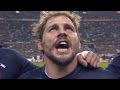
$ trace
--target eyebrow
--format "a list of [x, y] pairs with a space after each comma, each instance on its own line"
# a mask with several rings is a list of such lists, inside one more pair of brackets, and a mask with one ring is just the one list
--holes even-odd
[[65, 24], [65, 26], [69, 26], [73, 29], [75, 29], [75, 27], [70, 24]]
[[57, 24], [54, 24], [50, 26], [49, 25], [48, 30], [50, 29], [50, 28], [58, 26]]
[[[73, 30], [76, 30], [74, 26], [70, 24], [66, 23], [62, 25], [66, 26], [70, 26]], [[59, 26], [56, 24], [54, 24], [50, 26], [46, 29], [48, 30], [52, 28], [53, 27]]]

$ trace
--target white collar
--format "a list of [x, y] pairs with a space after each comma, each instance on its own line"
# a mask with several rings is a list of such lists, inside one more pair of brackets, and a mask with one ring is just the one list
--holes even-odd
[[56, 79], [53, 77], [52, 77], [49, 75], [48, 74], [46, 70], [46, 69], [45, 67], [45, 72], [46, 76], [52, 79]]

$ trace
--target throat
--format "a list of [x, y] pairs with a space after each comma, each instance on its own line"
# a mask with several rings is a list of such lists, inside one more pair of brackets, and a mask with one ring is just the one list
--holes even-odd
[[50, 65], [46, 65], [45, 69], [45, 73], [49, 78], [54, 79], [59, 79], [66, 76], [67, 75], [74, 71], [77, 65], [77, 60], [73, 60], [73, 62], [66, 66], [59, 66], [55, 64], [50, 64], [52, 65], [48, 64]]

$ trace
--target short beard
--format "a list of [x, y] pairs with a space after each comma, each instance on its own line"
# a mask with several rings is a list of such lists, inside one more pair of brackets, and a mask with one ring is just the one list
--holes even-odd
[[52, 62], [60, 67], [65, 67], [71, 63], [72, 61], [73, 63], [73, 61], [76, 56], [76, 55], [79, 51], [79, 50], [75, 52], [66, 60], [66, 59], [61, 61], [60, 58], [57, 58], [52, 55], [51, 55], [47, 53], [44, 54], [48, 57], [46, 58], [50, 58], [48, 59], [52, 61]]

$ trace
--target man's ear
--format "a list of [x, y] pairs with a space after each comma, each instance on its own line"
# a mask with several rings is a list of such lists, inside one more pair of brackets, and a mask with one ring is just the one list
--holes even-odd
[[41, 40], [39, 40], [38, 43], [38, 49], [42, 51], [43, 49]]

